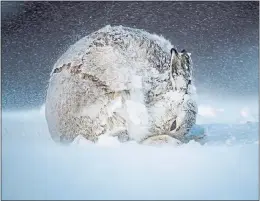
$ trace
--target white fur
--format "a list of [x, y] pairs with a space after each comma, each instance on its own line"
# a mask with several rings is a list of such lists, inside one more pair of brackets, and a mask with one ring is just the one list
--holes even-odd
[[[178, 89], [185, 88], [187, 79], [181, 76], [169, 77], [174, 55], [170, 56], [171, 43], [163, 38], [143, 31], [120, 26], [116, 27], [106, 26], [96, 32], [96, 35], [92, 34], [83, 38], [69, 48], [54, 65], [49, 84], [46, 101], [46, 117], [50, 132], [55, 140], [59, 140], [60, 136], [64, 135], [71, 139], [75, 138], [79, 133], [90, 140], [96, 141], [102, 135], [113, 135], [117, 132], [127, 130], [130, 138], [136, 141], [141, 141], [151, 135], [169, 133], [169, 129], [173, 121], [177, 118], [177, 125], [185, 124], [189, 119], [194, 120], [194, 116], [187, 117], [189, 110], [183, 110], [183, 118], [182, 113], [178, 114], [185, 103], [183, 101], [184, 93]], [[155, 53], [150, 47], [157, 48]], [[176, 86], [178, 91], [174, 91]], [[170, 83], [175, 86], [171, 87]]]

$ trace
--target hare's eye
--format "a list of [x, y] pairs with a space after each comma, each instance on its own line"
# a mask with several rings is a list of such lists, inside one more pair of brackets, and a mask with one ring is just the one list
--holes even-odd
[[170, 130], [171, 131], [175, 130], [176, 128], [176, 124], [177, 126], [176, 121], [176, 119], [172, 124]]

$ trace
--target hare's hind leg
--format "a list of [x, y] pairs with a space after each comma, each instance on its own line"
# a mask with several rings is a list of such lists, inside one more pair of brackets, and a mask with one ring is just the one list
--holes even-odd
[[106, 106], [105, 110], [107, 117], [107, 124], [108, 130], [107, 134], [110, 136], [117, 137], [120, 142], [125, 142], [129, 140], [129, 135], [127, 129], [127, 119], [125, 103], [128, 98], [129, 100], [129, 91], [125, 90], [124, 91], [114, 92], [108, 94], [110, 100], [108, 105]]

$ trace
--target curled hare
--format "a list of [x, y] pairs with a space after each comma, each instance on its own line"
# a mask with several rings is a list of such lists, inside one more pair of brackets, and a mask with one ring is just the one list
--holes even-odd
[[50, 77], [46, 100], [46, 117], [50, 133], [54, 141], [64, 143], [71, 143], [79, 134], [96, 143], [101, 135], [107, 135], [116, 137], [122, 142], [133, 140], [142, 144], [164, 143], [173, 142], [178, 144], [183, 142], [187, 133], [196, 121], [197, 107], [194, 97], [192, 74], [192, 63], [190, 54], [184, 50], [180, 52], [172, 46], [170, 42], [161, 37], [153, 35], [141, 30], [120, 26], [107, 26], [83, 38], [70, 47], [55, 64]]

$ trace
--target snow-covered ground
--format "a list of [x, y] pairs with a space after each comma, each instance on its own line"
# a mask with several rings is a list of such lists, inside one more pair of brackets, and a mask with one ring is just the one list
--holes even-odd
[[207, 143], [203, 145], [193, 142], [177, 147], [164, 146], [160, 147], [142, 146], [134, 143], [120, 144], [111, 139], [104, 139], [98, 144], [94, 145], [81, 138], [77, 138], [73, 144], [65, 146], [56, 144], [51, 140], [42, 109], [33, 111], [9, 112], [3, 112], [2, 117], [2, 199], [114, 199], [238, 199], [258, 199], [258, 147], [258, 123], [240, 124], [235, 125], [219, 124], [201, 125], [206, 128], [207, 138]]

